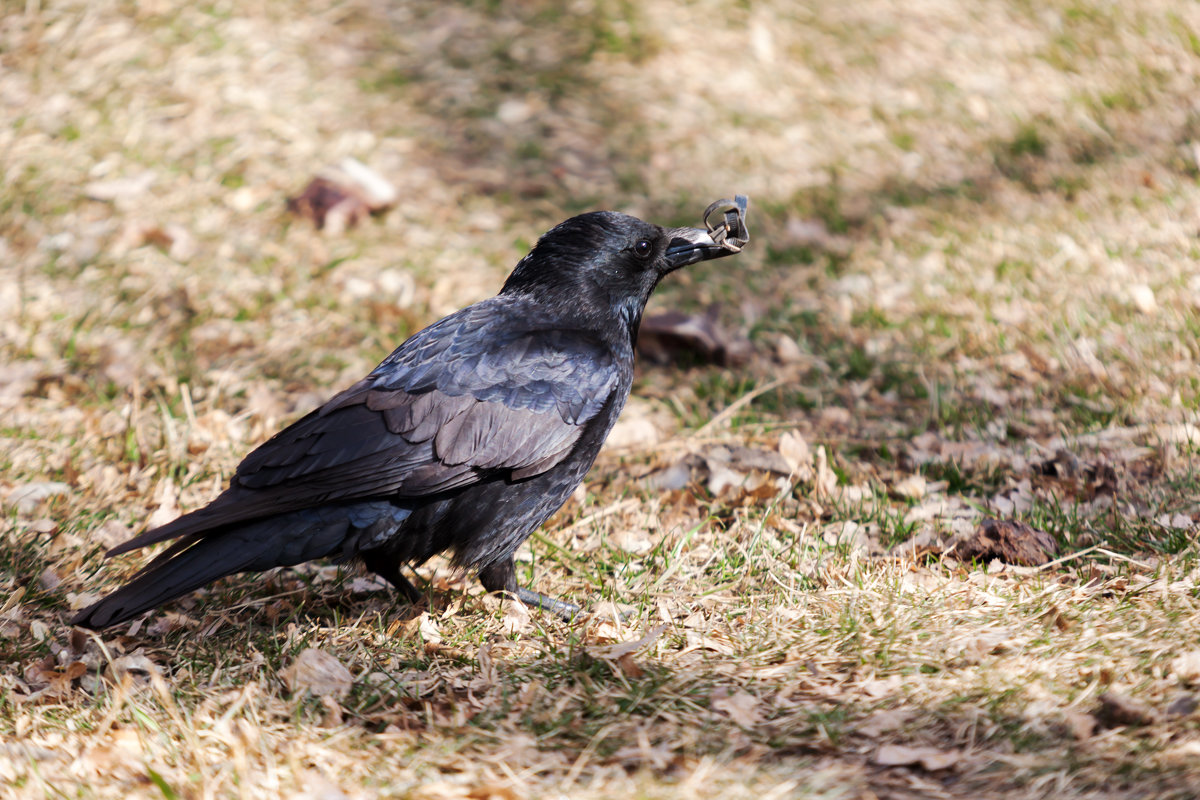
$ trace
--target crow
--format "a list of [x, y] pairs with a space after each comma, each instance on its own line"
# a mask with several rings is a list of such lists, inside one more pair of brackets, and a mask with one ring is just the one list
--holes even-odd
[[[647, 300], [663, 276], [685, 265], [738, 252], [748, 239], [744, 223], [746, 200], [739, 195], [735, 203], [720, 200], [705, 212], [706, 228], [664, 228], [624, 214], [602, 211], [578, 215], [552, 228], [516, 266], [497, 295], [453, 313], [413, 335], [364, 378], [267, 440], [240, 463], [227, 489], [206, 506], [112, 548], [108, 557], [168, 540], [177, 540], [119, 589], [79, 612], [71, 623], [95, 630], [117, 624], [229, 574], [267, 570], [322, 558], [359, 559], [415, 604], [422, 595], [399, 571], [448, 550], [455, 566], [475, 571], [482, 586], [569, 617], [578, 608], [517, 586], [513, 554], [522, 542], [565, 502], [586, 475], [630, 394], [637, 332]], [[724, 226], [708, 222], [714, 209], [724, 209]]]

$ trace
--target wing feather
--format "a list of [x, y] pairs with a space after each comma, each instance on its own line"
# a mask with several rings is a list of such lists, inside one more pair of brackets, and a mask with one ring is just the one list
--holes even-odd
[[451, 315], [410, 338], [364, 379], [334, 396], [327, 404], [284, 429], [251, 453], [239, 466], [228, 490], [207, 506], [122, 545], [115, 552], [248, 520], [328, 503], [383, 497], [401, 500], [449, 491], [497, 475], [519, 480], [549, 470], [571, 452], [586, 425], [611, 400], [621, 382], [614, 355], [600, 340], [583, 332], [560, 329], [540, 318], [537, 307], [522, 307], [510, 297], [498, 296]]

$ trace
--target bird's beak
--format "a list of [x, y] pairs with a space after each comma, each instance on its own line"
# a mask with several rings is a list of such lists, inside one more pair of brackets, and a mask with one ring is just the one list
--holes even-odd
[[672, 270], [701, 261], [727, 256], [737, 252], [717, 243], [707, 231], [697, 228], [677, 228], [670, 231], [671, 238], [665, 256], [668, 269]]
[[[745, 221], [748, 204], [746, 196], [736, 195], [734, 201], [720, 200], [710, 205], [703, 215], [707, 230], [696, 228], [677, 228], [669, 230], [671, 238], [665, 254], [665, 260], [668, 272], [700, 261], [718, 258], [737, 253], [748, 243], [749, 237]], [[715, 224], [712, 219], [719, 212], [724, 216]]]

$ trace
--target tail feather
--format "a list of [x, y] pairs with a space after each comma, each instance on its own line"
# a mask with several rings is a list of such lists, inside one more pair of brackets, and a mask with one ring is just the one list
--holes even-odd
[[79, 612], [72, 620], [73, 625], [98, 629], [126, 621], [161, 604], [195, 590], [222, 577], [241, 572], [261, 571], [343, 553], [353, 554], [362, 547], [364, 535], [371, 540], [392, 535], [409, 512], [386, 503], [370, 503], [347, 507], [327, 507], [296, 512], [237, 526], [194, 534], [178, 541], [152, 561], [126, 585]]

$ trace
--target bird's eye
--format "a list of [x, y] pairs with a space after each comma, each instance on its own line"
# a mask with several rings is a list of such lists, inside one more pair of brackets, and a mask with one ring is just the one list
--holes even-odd
[[646, 258], [650, 256], [653, 251], [653, 244], [648, 240], [643, 239], [636, 242], [633, 248], [635, 254], [640, 258]]

